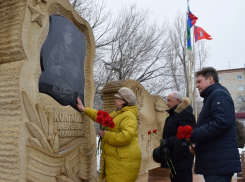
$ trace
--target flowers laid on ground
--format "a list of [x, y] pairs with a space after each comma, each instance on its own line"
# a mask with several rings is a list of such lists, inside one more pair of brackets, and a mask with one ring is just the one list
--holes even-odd
[[[171, 160], [168, 154], [168, 152], [165, 152], [165, 156], [166, 162], [168, 166], [168, 168], [172, 177], [173, 177], [173, 173], [171, 169], [171, 167], [173, 168], [174, 172], [175, 175], [176, 173], [176, 172]], [[161, 141], [162, 141], [157, 134], [157, 130], [155, 129], [151, 131], [151, 130], [148, 131], [148, 135], [153, 135], [159, 142], [161, 145]], [[165, 146], [160, 146], [161, 148]], [[171, 166], [169, 165], [170, 162]]]
[[[115, 126], [115, 124], [112, 117], [110, 116], [108, 112], [100, 110], [97, 113], [97, 115], [96, 122], [99, 123], [100, 127], [100, 130], [104, 130], [108, 127], [110, 128], [114, 128]], [[100, 155], [101, 151], [101, 143], [102, 139], [100, 136], [98, 143], [97, 149], [97, 153], [99, 153]]]

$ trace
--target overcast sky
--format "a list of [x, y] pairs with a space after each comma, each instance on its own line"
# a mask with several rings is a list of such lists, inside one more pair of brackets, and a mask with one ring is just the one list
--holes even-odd
[[[198, 18], [196, 25], [201, 27], [208, 33], [212, 36], [213, 40], [200, 40], [206, 42], [206, 46], [210, 48], [210, 52], [211, 54], [205, 66], [212, 66], [218, 70], [239, 68], [243, 68], [245, 63], [245, 0], [190, 0], [189, 3], [191, 12]], [[119, 10], [126, 5], [129, 5], [135, 3], [138, 7], [149, 8], [151, 13], [152, 18], [155, 18], [160, 26], [166, 18], [170, 23], [179, 12], [182, 14], [186, 14], [187, 4], [187, 0], [107, 0], [107, 6], [115, 10]]]

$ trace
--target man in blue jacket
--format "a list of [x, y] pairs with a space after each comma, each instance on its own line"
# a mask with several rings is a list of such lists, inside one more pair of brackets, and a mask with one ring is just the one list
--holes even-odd
[[231, 182], [233, 174], [241, 171], [241, 166], [236, 135], [236, 128], [234, 104], [229, 92], [225, 87], [218, 83], [218, 73], [213, 67], [206, 67], [197, 72], [196, 73], [196, 87], [199, 90], [200, 96], [204, 98], [203, 103], [203, 107], [197, 121], [197, 128], [192, 132], [190, 140], [194, 143], [195, 149], [190, 148], [191, 152], [196, 154], [195, 169], [195, 173], [204, 175], [205, 182]]

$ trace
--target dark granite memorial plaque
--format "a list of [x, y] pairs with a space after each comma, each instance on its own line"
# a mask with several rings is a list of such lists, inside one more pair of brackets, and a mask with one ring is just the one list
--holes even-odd
[[39, 79], [39, 92], [47, 94], [54, 98], [58, 102], [62, 105], [70, 105], [77, 110], [77, 97], [80, 97], [84, 104], [84, 88], [85, 84], [84, 71], [84, 63], [86, 51], [86, 43], [84, 34], [78, 30], [76, 26], [68, 19], [62, 16], [56, 15], [51, 15], [49, 19], [50, 23], [49, 32], [47, 37], [41, 49], [40, 59], [41, 63], [41, 68], [42, 72]]

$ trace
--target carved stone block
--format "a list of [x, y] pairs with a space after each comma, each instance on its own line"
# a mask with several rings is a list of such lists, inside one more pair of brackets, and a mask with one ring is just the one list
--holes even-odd
[[[76, 110], [76, 98], [80, 97], [85, 104], [92, 107], [95, 89], [93, 78], [93, 63], [95, 51], [94, 37], [90, 26], [87, 21], [79, 16], [67, 0], [12, 0], [6, 1], [0, 0], [0, 12], [1, 16], [0, 33], [0, 127], [0, 181], [33, 182], [51, 182], [64, 181], [68, 182], [97, 181], [96, 162], [96, 141], [93, 121]], [[59, 53], [63, 51], [63, 56]]]

